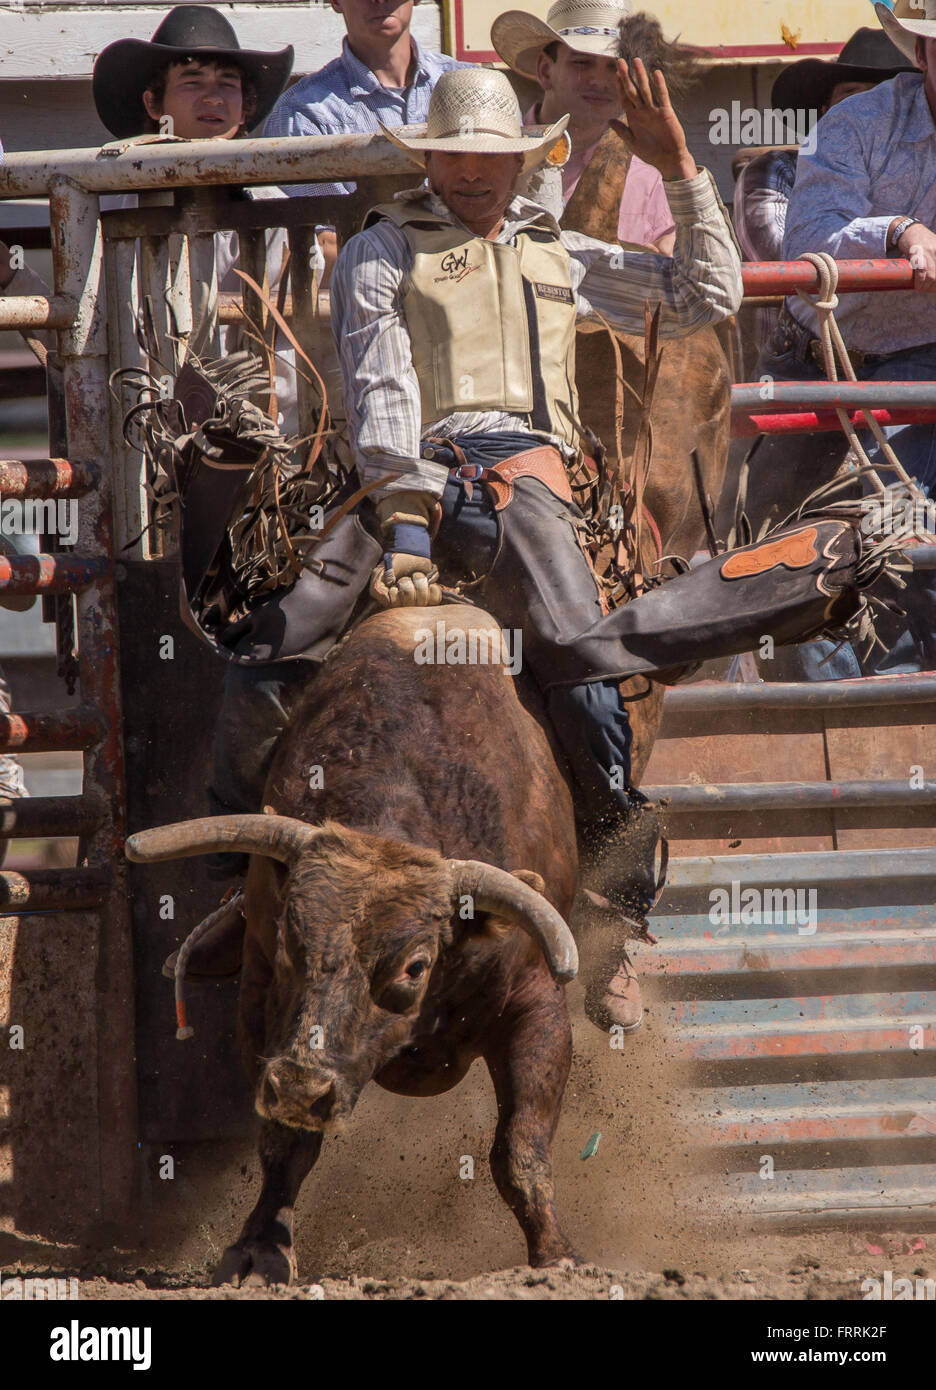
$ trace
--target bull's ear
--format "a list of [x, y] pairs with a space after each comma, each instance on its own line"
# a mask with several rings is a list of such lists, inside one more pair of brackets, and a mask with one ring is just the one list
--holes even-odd
[[510, 871], [511, 875], [526, 884], [540, 894], [544, 894], [545, 890], [545, 881], [541, 875], [534, 871], [525, 869], [516, 869]]

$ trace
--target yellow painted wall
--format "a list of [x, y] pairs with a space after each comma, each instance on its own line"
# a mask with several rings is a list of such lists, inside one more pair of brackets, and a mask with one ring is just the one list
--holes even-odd
[[[878, 26], [869, 0], [718, 0], [714, 3], [687, 5], [684, 0], [656, 0], [652, 6], [635, 1], [635, 9], [644, 9], [659, 17], [666, 36], [713, 50], [715, 55], [731, 61], [776, 61], [812, 53], [822, 55], [837, 52], [849, 36], [862, 25]], [[443, 0], [447, 38], [446, 47], [461, 56], [494, 61], [489, 39], [491, 23], [501, 12], [514, 7], [545, 18], [553, 0], [529, 0], [511, 5], [508, 0]]]

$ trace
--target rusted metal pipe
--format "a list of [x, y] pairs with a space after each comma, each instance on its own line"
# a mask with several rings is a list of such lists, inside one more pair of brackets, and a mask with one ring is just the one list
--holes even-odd
[[28, 874], [12, 871], [0, 872], [0, 908], [18, 911], [80, 910], [100, 906], [107, 897], [110, 876], [101, 870], [64, 869], [51, 871], [32, 871]]
[[15, 595], [38, 593], [72, 593], [87, 588], [101, 575], [105, 567], [104, 558], [88, 555], [66, 555], [58, 553], [15, 557], [0, 557], [0, 594]]
[[[808, 292], [817, 292], [819, 288], [819, 273], [809, 261], [795, 260], [782, 262], [747, 262], [742, 265], [742, 278], [745, 296], [793, 295], [798, 288]], [[907, 259], [858, 259], [837, 261], [839, 275], [837, 291], [842, 292], [913, 288], [913, 268]]]
[[52, 458], [23, 462], [19, 460], [0, 460], [0, 496], [38, 499], [59, 498], [78, 498], [93, 490], [99, 478], [99, 471], [94, 465], [73, 463], [66, 459]]
[[187, 145], [177, 142], [129, 147], [123, 152], [105, 154], [94, 148], [6, 154], [0, 172], [0, 199], [43, 195], [55, 179], [68, 179], [92, 193], [206, 185], [346, 181], [372, 175], [415, 174], [413, 163], [383, 135], [357, 134], [238, 140], [200, 140]]
[[72, 837], [92, 834], [105, 820], [108, 810], [103, 803], [91, 797], [54, 797], [0, 798], [0, 840], [40, 837]]
[[85, 706], [56, 713], [24, 712], [0, 712], [0, 751], [40, 752], [90, 749], [100, 740], [104, 731], [104, 723], [99, 711]]
[[0, 296], [0, 329], [55, 329], [69, 327], [74, 320], [76, 308], [74, 301], [65, 296], [55, 295], [50, 298], [37, 295], [21, 296]]

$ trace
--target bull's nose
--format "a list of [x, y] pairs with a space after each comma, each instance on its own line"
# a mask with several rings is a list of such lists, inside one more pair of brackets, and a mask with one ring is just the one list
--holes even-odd
[[337, 1097], [335, 1082], [328, 1076], [318, 1076], [284, 1059], [280, 1059], [269, 1064], [261, 1081], [260, 1096], [263, 1108], [273, 1116], [277, 1111], [287, 1110], [293, 1115], [326, 1120], [331, 1116]]
[[336, 1100], [336, 1092], [333, 1084], [329, 1084], [324, 1093], [314, 1098], [309, 1105], [309, 1114], [313, 1117], [325, 1120], [330, 1117]]

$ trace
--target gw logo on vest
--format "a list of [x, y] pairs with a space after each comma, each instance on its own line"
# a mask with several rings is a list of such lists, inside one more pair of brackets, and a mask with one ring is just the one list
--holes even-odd
[[469, 247], [460, 252], [451, 251], [441, 261], [440, 268], [445, 274], [435, 277], [435, 284], [450, 280], [458, 284], [468, 275], [474, 271], [480, 269], [479, 265], [468, 266]]

